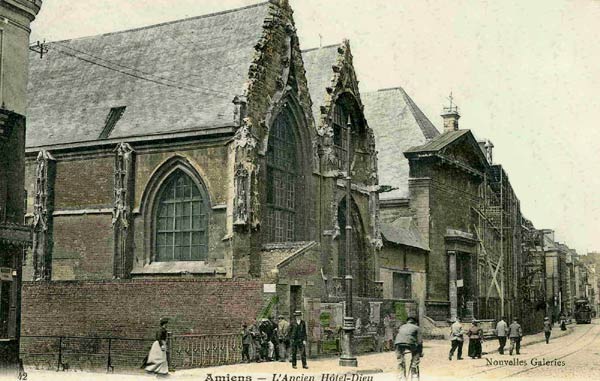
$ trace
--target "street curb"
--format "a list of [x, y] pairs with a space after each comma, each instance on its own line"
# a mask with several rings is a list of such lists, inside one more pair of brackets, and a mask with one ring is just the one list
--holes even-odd
[[383, 369], [377, 368], [373, 368], [375, 369], [365, 369], [359, 370], [352, 372], [347, 372], [347, 373], [363, 375], [364, 374], [372, 374], [383, 373]]

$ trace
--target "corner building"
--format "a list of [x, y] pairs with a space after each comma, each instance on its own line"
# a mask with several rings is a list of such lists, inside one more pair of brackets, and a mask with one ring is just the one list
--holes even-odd
[[8, 0], [0, 2], [0, 368], [9, 366], [13, 367], [18, 361], [19, 346], [22, 264], [24, 249], [32, 244], [31, 230], [23, 223], [25, 214], [24, 201], [25, 132], [26, 122], [26, 94], [28, 70], [28, 50], [30, 30], [30, 24], [35, 18], [42, 4], [41, 0]]

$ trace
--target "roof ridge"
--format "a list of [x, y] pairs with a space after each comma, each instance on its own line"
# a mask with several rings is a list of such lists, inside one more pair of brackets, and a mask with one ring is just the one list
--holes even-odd
[[315, 47], [302, 50], [301, 49], [301, 53], [304, 53], [316, 50], [324, 49], [329, 48], [342, 46], [341, 45], [344, 43], [342, 42], [343, 43], [331, 44], [319, 47]]
[[154, 24], [134, 28], [92, 35], [84, 36], [68, 39], [53, 41], [48, 41], [48, 43], [55, 43], [73, 41], [83, 40], [91, 38], [109, 36], [118, 34], [138, 31], [148, 29], [195, 20], [212, 17], [235, 12], [243, 10], [266, 5], [272, 2], [268, 0], [266, 1], [262, 1], [258, 3], [236, 8], [195, 16]]
[[[426, 139], [430, 139], [435, 138], [436, 134], [435, 133], [436, 131], [439, 136], [439, 132], [430, 120], [416, 104], [403, 88], [399, 88], [408, 106], [411, 110], [411, 113], [415, 119], [418, 125]], [[429, 125], [425, 127], [424, 123], [428, 123]], [[432, 127], [435, 131], [430, 130]]]
[[391, 87], [378, 89], [375, 91], [370, 91], [373, 92], [381, 92], [386, 91], [399, 90], [403, 92], [405, 92], [403, 88], [400, 86], [394, 86], [396, 87]]

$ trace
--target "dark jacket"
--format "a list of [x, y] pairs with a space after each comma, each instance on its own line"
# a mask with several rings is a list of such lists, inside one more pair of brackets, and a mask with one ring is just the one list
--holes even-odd
[[289, 338], [292, 343], [301, 343], [307, 339], [307, 333], [306, 324], [302, 319], [298, 325], [295, 320], [293, 320], [290, 326], [289, 331]]
[[162, 342], [166, 342], [167, 338], [167, 332], [166, 328], [162, 327], [160, 327], [156, 332], [155, 337], [157, 341]]
[[478, 326], [472, 325], [469, 329], [467, 333], [468, 336], [470, 340], [481, 340], [483, 337], [483, 329]]

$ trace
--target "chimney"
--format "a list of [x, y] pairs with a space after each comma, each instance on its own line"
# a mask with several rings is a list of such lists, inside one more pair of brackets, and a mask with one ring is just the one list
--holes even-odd
[[494, 146], [492, 142], [490, 140], [486, 140], [485, 145], [485, 151], [487, 160], [491, 166], [492, 163], [493, 165], [493, 150]]
[[444, 127], [444, 133], [447, 132], [457, 131], [459, 129], [458, 122], [460, 115], [458, 111], [458, 107], [453, 103], [453, 97], [451, 92], [449, 98], [450, 102], [449, 107], [444, 107], [441, 115], [443, 119]]

